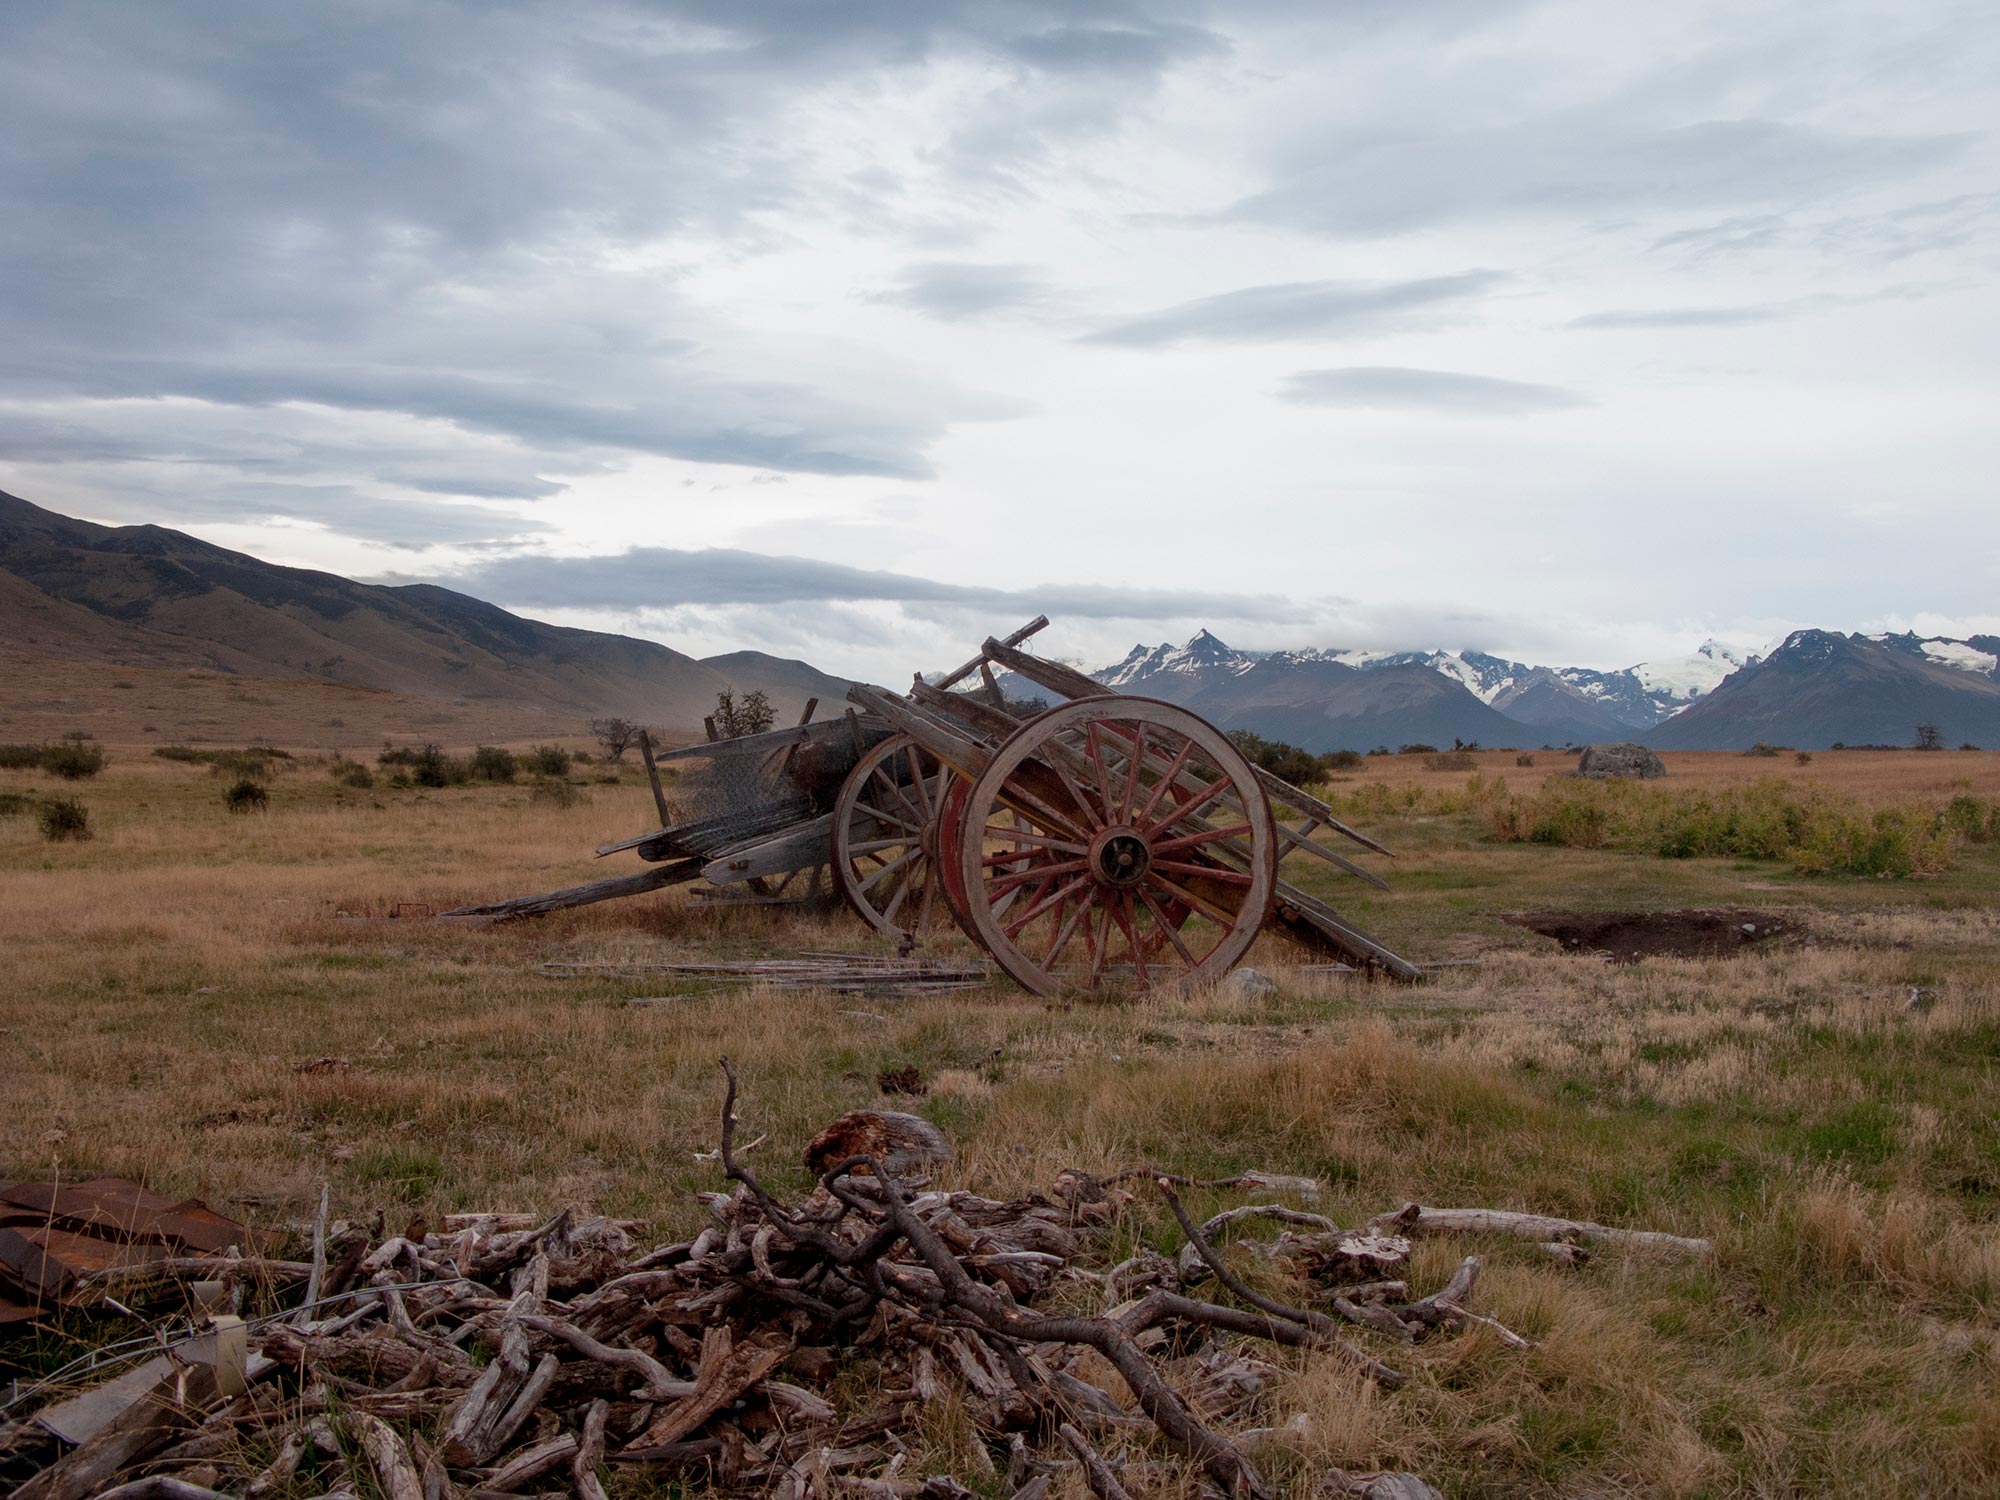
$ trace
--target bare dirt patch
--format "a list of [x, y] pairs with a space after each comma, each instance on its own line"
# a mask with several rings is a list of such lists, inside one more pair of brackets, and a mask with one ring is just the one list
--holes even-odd
[[1504, 921], [1556, 939], [1566, 952], [1602, 952], [1618, 963], [1634, 963], [1647, 956], [1696, 957], [1726, 956], [1766, 942], [1794, 943], [1804, 936], [1805, 928], [1795, 916], [1779, 911], [1728, 908], [1646, 912], [1640, 911], [1604, 912], [1550, 911], [1505, 914]]

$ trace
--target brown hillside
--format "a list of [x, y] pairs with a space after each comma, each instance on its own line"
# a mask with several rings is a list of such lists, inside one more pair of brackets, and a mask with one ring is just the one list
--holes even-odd
[[[61, 516], [0, 493], [0, 654], [307, 680], [331, 686], [379, 690], [433, 703], [422, 716], [457, 720], [489, 713], [510, 724], [524, 710], [535, 720], [571, 722], [614, 713], [677, 731], [696, 730], [724, 687], [765, 690], [782, 718], [795, 715], [807, 697], [835, 682], [801, 663], [739, 652], [718, 669], [652, 641], [544, 624], [435, 585], [381, 586], [268, 563], [156, 526], [108, 527]], [[257, 733], [249, 715], [213, 726], [218, 739]]]

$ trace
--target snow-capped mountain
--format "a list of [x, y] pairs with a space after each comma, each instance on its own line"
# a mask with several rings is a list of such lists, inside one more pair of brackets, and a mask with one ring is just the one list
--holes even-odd
[[[1136, 646], [1123, 660], [1091, 675], [1121, 691], [1168, 699], [1194, 708], [1216, 722], [1322, 749], [1463, 738], [1489, 745], [1539, 746], [1634, 738], [1682, 748], [1741, 748], [1759, 738], [1810, 748], [1845, 736], [1846, 742], [1907, 743], [1911, 726], [1898, 727], [1918, 705], [1941, 722], [1964, 722], [1967, 738], [1987, 736], [1986, 694], [2000, 690], [2000, 637], [1848, 636], [1817, 630], [1795, 631], [1763, 656], [1744, 656], [1711, 639], [1687, 657], [1652, 660], [1614, 671], [1528, 664], [1473, 650], [1379, 651], [1310, 647], [1260, 653], [1236, 650], [1205, 629], [1183, 645]], [[1722, 693], [1737, 707], [1705, 710]], [[1782, 672], [1758, 675], [1769, 661], [1780, 661]], [[1754, 676], [1762, 685], [1754, 695], [1742, 688]]]
[[1136, 644], [1122, 661], [1093, 674], [1097, 680], [1122, 691], [1136, 691], [1132, 684], [1171, 674], [1195, 679], [1213, 674], [1239, 675], [1253, 666], [1259, 657], [1232, 649], [1204, 628], [1181, 647], [1166, 641], [1152, 647]]

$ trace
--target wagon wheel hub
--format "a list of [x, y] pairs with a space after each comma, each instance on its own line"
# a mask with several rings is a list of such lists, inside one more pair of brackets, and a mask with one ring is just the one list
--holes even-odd
[[1092, 877], [1103, 885], [1125, 888], [1134, 887], [1142, 883], [1151, 869], [1153, 861], [1151, 848], [1142, 830], [1128, 825], [1115, 825], [1101, 830], [1091, 841], [1088, 858]]

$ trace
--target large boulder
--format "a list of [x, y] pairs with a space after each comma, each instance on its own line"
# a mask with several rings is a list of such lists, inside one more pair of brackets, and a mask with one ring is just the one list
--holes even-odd
[[1665, 776], [1666, 769], [1660, 757], [1643, 745], [1632, 743], [1590, 745], [1582, 751], [1577, 774], [1585, 778], [1598, 779], [1624, 778], [1651, 779]]

